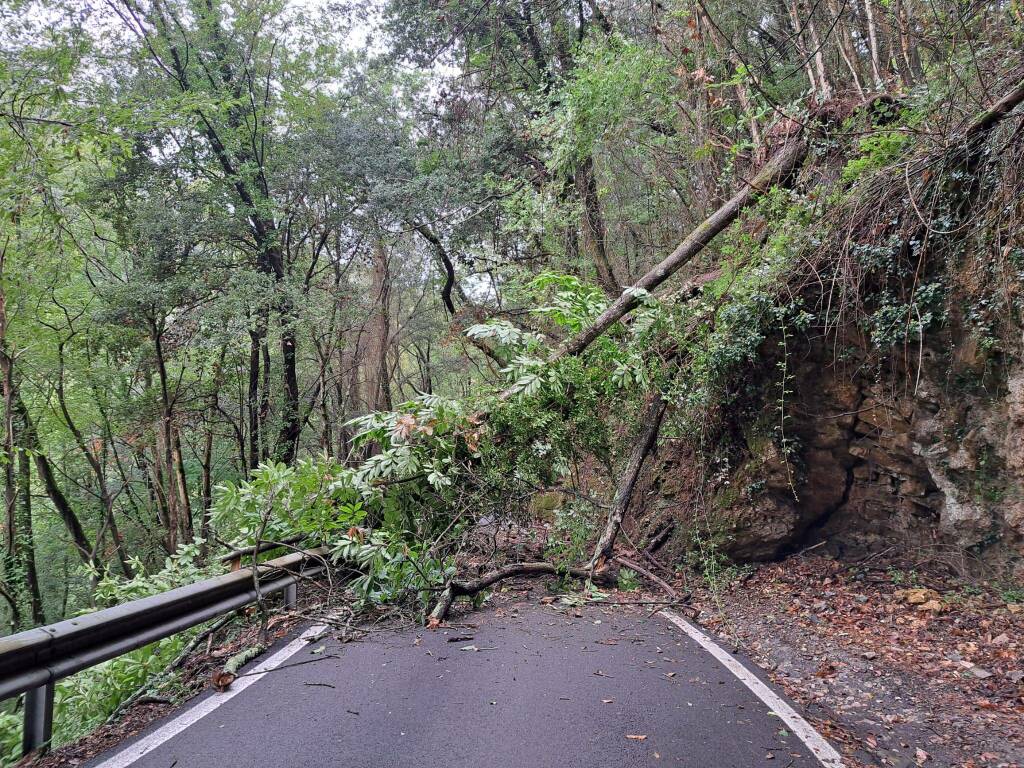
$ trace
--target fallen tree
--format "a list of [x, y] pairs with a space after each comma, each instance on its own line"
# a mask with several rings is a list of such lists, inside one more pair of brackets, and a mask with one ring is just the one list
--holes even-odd
[[[631, 311], [641, 305], [645, 296], [663, 284], [699, 254], [747, 208], [773, 186], [788, 183], [806, 158], [811, 127], [794, 124], [782, 147], [744, 187], [693, 230], [668, 256], [629, 287], [587, 327], [555, 348], [547, 357], [548, 364], [579, 355]], [[611, 560], [623, 563], [659, 584], [670, 595], [675, 594], [671, 585], [635, 563], [615, 556], [614, 549], [625, 515], [647, 458], [655, 446], [668, 405], [657, 391], [648, 402], [639, 435], [620, 476], [604, 526], [586, 568], [564, 568], [548, 562], [535, 562], [511, 564], [469, 580], [454, 580], [447, 585], [430, 616], [432, 625], [445, 618], [456, 597], [474, 595], [503, 579], [515, 576], [567, 574], [583, 579], [598, 579], [605, 583], [614, 580], [612, 570], [605, 567]], [[942, 151], [975, 153], [980, 139], [1013, 114], [1024, 101], [1024, 84], [1023, 80], [990, 108], [962, 127], [957, 136], [946, 143]], [[696, 277], [676, 292], [685, 299], [696, 295], [706, 281]], [[519, 391], [514, 386], [499, 392], [498, 399], [505, 402]]]

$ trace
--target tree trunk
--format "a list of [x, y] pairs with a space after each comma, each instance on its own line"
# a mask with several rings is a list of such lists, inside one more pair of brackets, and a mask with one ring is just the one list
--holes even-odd
[[618, 297], [621, 293], [621, 287], [616, 277], [607, 249], [607, 234], [602, 212], [592, 157], [587, 157], [576, 170], [575, 179], [576, 188], [583, 207], [582, 220], [583, 245], [594, 263], [599, 283], [609, 297]]
[[881, 68], [877, 28], [875, 22], [872, 0], [863, 0], [869, 44], [870, 56], [875, 87], [880, 89], [884, 82], [883, 74]]
[[281, 348], [284, 396], [282, 406], [282, 424], [276, 448], [276, 459], [282, 463], [291, 464], [294, 460], [297, 453], [302, 426], [299, 402], [299, 388], [297, 374], [297, 339], [294, 326], [295, 317], [289, 304], [286, 316], [282, 313]]
[[656, 391], [650, 398], [644, 413], [642, 430], [626, 465], [622, 471], [612, 505], [609, 511], [605, 527], [596, 545], [588, 566], [591, 571], [601, 567], [611, 556], [625, 514], [631, 501], [635, 487], [646, 459], [655, 447], [667, 406], [660, 392]]
[[171, 512], [169, 524], [174, 527], [175, 542], [190, 541], [192, 528], [191, 507], [179, 435], [174, 423], [174, 400], [171, 396], [169, 379], [163, 347], [163, 330], [155, 320], [151, 320], [151, 331], [160, 386], [161, 408], [161, 454], [168, 507]]
[[[689, 234], [672, 253], [636, 282], [634, 288], [649, 292], [660, 286], [706, 247], [709, 242], [735, 220], [738, 214], [774, 184], [783, 182], [790, 177], [808, 153], [806, 139], [800, 132], [791, 137], [752, 180]], [[635, 291], [627, 289], [589, 327], [567, 340], [549, 356], [548, 362], [553, 363], [563, 358], [579, 355], [607, 330], [641, 302]], [[508, 399], [517, 391], [511, 387], [500, 394], [501, 399]]]
[[262, 336], [260, 328], [249, 330], [250, 340], [250, 346], [248, 372], [248, 388], [246, 402], [248, 421], [248, 439], [247, 474], [257, 467], [260, 460], [260, 409], [259, 405], [260, 387], [260, 344]]
[[[36, 565], [32, 523], [31, 490], [31, 470], [29, 454], [23, 447], [19, 450], [17, 444], [26, 434], [24, 423], [15, 419], [17, 394], [14, 380], [13, 361], [7, 346], [6, 294], [0, 283], [0, 383], [2, 387], [4, 408], [4, 435], [3, 448], [4, 464], [5, 544], [6, 548], [5, 559], [15, 583], [11, 583], [12, 591], [4, 594], [10, 602], [14, 629], [20, 628], [22, 620], [22, 601], [27, 598], [33, 625], [45, 623]], [[0, 280], [2, 276], [5, 255], [0, 252]]]
[[201, 489], [200, 493], [201, 515], [200, 536], [203, 541], [202, 552], [204, 557], [208, 551], [211, 534], [212, 481], [213, 467], [214, 425], [218, 408], [219, 393], [223, 382], [224, 364], [227, 352], [227, 345], [223, 345], [213, 371], [213, 378], [208, 396], [204, 429], [201, 463]]
[[372, 295], [377, 303], [372, 326], [371, 343], [373, 347], [373, 356], [371, 364], [374, 369], [370, 375], [369, 405], [372, 410], [391, 410], [392, 404], [387, 357], [390, 346], [390, 271], [389, 258], [384, 243], [378, 240], [374, 247], [373, 280]]
[[833, 92], [825, 65], [823, 53], [823, 45], [814, 22], [813, 9], [808, 11], [808, 17], [807, 26], [814, 52], [813, 56], [821, 90], [821, 97], [822, 101], [828, 101], [832, 99]]
[[32, 453], [37, 471], [48, 497], [64, 523], [71, 537], [73, 544], [84, 564], [98, 568], [102, 565], [97, 558], [80, 521], [58, 483], [48, 457], [43, 453], [36, 427], [19, 395], [15, 398], [14, 408], [24, 425], [24, 446]]
[[27, 451], [21, 449], [18, 453], [18, 467], [20, 502], [17, 514], [17, 527], [19, 538], [19, 558], [28, 594], [33, 625], [45, 624], [45, 615], [41, 595], [36, 560], [33, 529], [31, 483], [31, 460]]

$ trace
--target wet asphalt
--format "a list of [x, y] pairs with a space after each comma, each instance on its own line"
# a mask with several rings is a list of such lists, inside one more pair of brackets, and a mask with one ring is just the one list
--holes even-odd
[[688, 768], [795, 768], [819, 765], [805, 747], [766, 706], [709, 655], [661, 616], [630, 608], [590, 607], [579, 610], [527, 604], [471, 614], [461, 626], [432, 631], [418, 628], [370, 633], [360, 641], [342, 644], [328, 636], [315, 641], [240, 694], [132, 764], [141, 768], [412, 768], [623, 768], [635, 766], [684, 766]]

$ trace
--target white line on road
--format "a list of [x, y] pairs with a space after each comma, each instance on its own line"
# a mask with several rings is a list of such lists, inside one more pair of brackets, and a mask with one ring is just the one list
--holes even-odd
[[664, 609], [661, 614], [712, 655], [763, 702], [791, 729], [826, 768], [844, 768], [841, 756], [805, 719], [727, 651], [715, 643], [710, 637], [695, 626], [670, 610]]
[[120, 752], [94, 767], [96, 768], [126, 768], [242, 692], [247, 688], [260, 680], [268, 672], [279, 666], [300, 650], [307, 646], [310, 640], [328, 629], [327, 625], [316, 625], [306, 630], [296, 639], [255, 667], [244, 676], [235, 680], [227, 691], [213, 694], [185, 711], [180, 715], [146, 736], [134, 742]]

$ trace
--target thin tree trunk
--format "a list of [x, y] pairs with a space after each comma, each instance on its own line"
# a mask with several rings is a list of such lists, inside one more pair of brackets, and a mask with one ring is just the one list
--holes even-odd
[[642, 430], [626, 465], [622, 471], [612, 505], [609, 511], [604, 530], [598, 540], [588, 566], [591, 571], [601, 567], [611, 556], [625, 514], [632, 499], [633, 493], [646, 459], [655, 447], [667, 406], [660, 392], [656, 391], [650, 398], [644, 413]]
[[37, 471], [48, 497], [64, 523], [71, 537], [73, 544], [84, 564], [100, 568], [100, 563], [93, 553], [93, 549], [77, 515], [58, 484], [52, 466], [39, 441], [37, 429], [20, 397], [16, 396], [14, 407], [24, 426], [25, 447], [32, 453]]
[[[0, 282], [0, 384], [3, 392], [4, 414], [4, 484], [6, 561], [17, 583], [12, 585], [12, 592], [5, 594], [11, 605], [13, 627], [19, 628], [22, 621], [21, 600], [27, 597], [33, 625], [45, 623], [35, 558], [31, 500], [31, 471], [29, 453], [23, 448], [19, 450], [16, 442], [26, 434], [24, 422], [16, 426], [16, 404], [17, 394], [13, 371], [14, 361], [8, 350], [7, 333], [6, 292]], [[6, 248], [0, 254], [0, 280], [1, 282], [6, 254]]]
[[[15, 477], [16, 457], [14, 421], [14, 406], [15, 390], [13, 376], [13, 360], [9, 353], [6, 340], [7, 330], [6, 293], [2, 282], [0, 282], [0, 382], [3, 388], [4, 414], [4, 469], [5, 531], [8, 556], [13, 557], [17, 549], [15, 509], [17, 502], [17, 482]], [[5, 259], [6, 247], [0, 253], [0, 280]]]
[[817, 80], [812, 62], [812, 58], [809, 54], [803, 39], [802, 27], [798, 11], [796, 0], [791, 0], [787, 8], [793, 34], [793, 39], [797, 52], [801, 59], [810, 84], [811, 92], [820, 93], [822, 89]]
[[841, 8], [836, 0], [829, 0], [829, 11], [837, 17], [836, 26], [836, 32], [838, 36], [838, 47], [840, 55], [849, 70], [859, 97], [863, 100], [865, 95], [856, 63], [857, 57], [854, 44], [845, 20], [840, 17], [843, 10], [847, 7], [845, 3]]
[[259, 405], [260, 387], [260, 349], [261, 333], [259, 328], [249, 330], [250, 340], [250, 346], [248, 372], [248, 388], [246, 402], [248, 421], [248, 448], [247, 469], [250, 473], [260, 462], [260, 409]]
[[621, 287], [617, 279], [608, 253], [606, 227], [603, 216], [592, 157], [588, 156], [577, 168], [574, 179], [578, 194], [582, 204], [582, 222], [583, 244], [595, 266], [598, 282], [609, 297], [618, 297], [621, 293]]
[[872, 0], [863, 0], [869, 42], [870, 56], [875, 87], [880, 89], [884, 82], [881, 68], [877, 28], [875, 22], [872, 4]]
[[17, 517], [18, 532], [20, 537], [19, 546], [19, 553], [29, 598], [31, 614], [34, 625], [45, 624], [45, 615], [42, 600], [37, 567], [34, 541], [32, 513], [31, 476], [31, 460], [27, 451], [21, 449], [18, 453], [18, 467], [20, 502]]
[[270, 457], [271, 449], [271, 441], [268, 428], [268, 422], [271, 411], [271, 372], [272, 368], [269, 347], [265, 328], [260, 340], [260, 357], [262, 361], [259, 410], [260, 432], [261, 441], [260, 446], [259, 461], [265, 461]]
[[289, 304], [286, 313], [282, 313], [281, 344], [282, 366], [284, 396], [282, 406], [282, 423], [276, 450], [277, 460], [289, 465], [293, 462], [297, 453], [302, 426], [302, 422], [299, 404], [299, 388], [297, 374], [297, 338], [294, 326], [295, 316]]
[[181, 528], [183, 541], [190, 542], [195, 538], [191, 504], [188, 488], [180, 437], [180, 432], [176, 425], [172, 424], [172, 455], [177, 489], [181, 505]]
[[151, 331], [160, 388], [161, 406], [161, 454], [169, 513], [169, 525], [173, 526], [175, 542], [191, 540], [189, 533], [192, 527], [190, 503], [179, 438], [174, 422], [174, 404], [170, 391], [170, 385], [163, 348], [163, 330], [155, 320], [151, 320]]
[[387, 358], [391, 340], [390, 335], [390, 273], [388, 256], [384, 243], [378, 240], [374, 248], [374, 279], [372, 291], [376, 304], [373, 323], [373, 333], [374, 357], [371, 364], [375, 368], [371, 375], [370, 406], [373, 410], [390, 410], [392, 406]]
[[200, 536], [203, 542], [202, 551], [204, 557], [208, 551], [211, 532], [211, 522], [214, 427], [218, 406], [219, 393], [223, 382], [223, 372], [227, 349], [227, 344], [221, 348], [216, 364], [215, 363], [206, 412], [206, 422], [204, 426], [203, 446], [201, 461], [201, 515]]
[[823, 51], [823, 46], [818, 34], [817, 29], [813, 17], [813, 11], [808, 11], [808, 20], [807, 25], [811, 40], [814, 52], [813, 56], [821, 90], [821, 96], [823, 101], [829, 101], [833, 95], [833, 90], [829, 80], [825, 65]]

